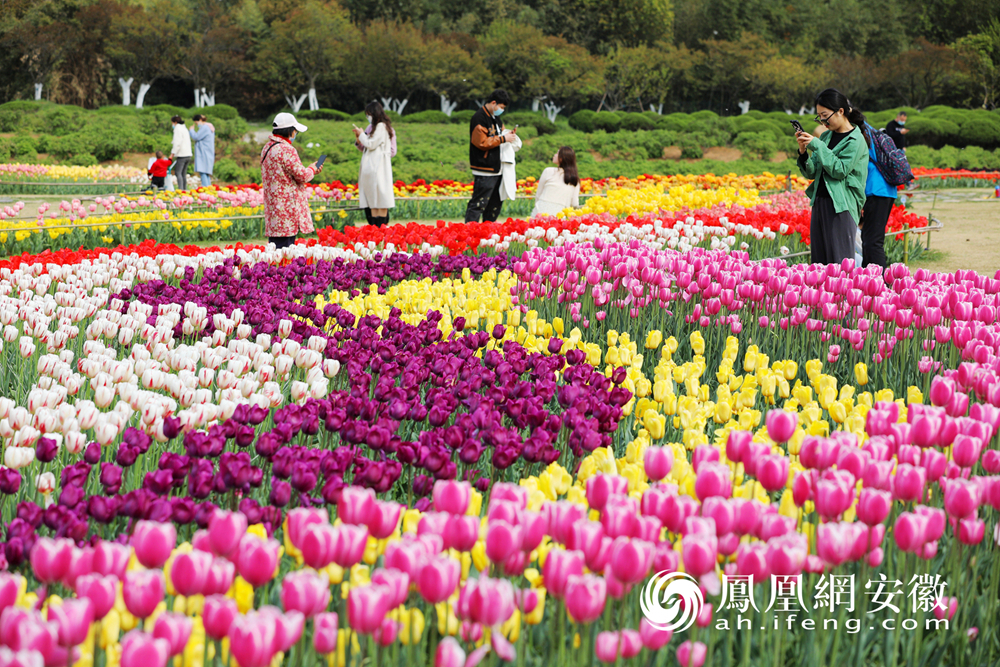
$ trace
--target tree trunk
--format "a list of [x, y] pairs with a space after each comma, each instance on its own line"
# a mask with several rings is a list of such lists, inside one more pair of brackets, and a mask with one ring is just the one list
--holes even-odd
[[122, 89], [123, 100], [122, 105], [125, 106], [130, 106], [131, 102], [131, 85], [134, 81], [134, 77], [129, 77], [127, 80], [119, 76], [118, 81]]
[[200, 109], [203, 105], [201, 99], [201, 90], [196, 87], [194, 89], [195, 107]]
[[533, 98], [532, 105], [532, 111], [537, 113], [542, 102], [545, 98], [544, 96], [538, 97]]
[[214, 89], [211, 93], [206, 93], [206, 89], [202, 87], [201, 91], [202, 95], [202, 106], [215, 106], [215, 93]]
[[398, 114], [402, 115], [405, 107], [408, 103], [408, 98], [404, 99], [398, 99], [397, 97], [396, 102], [396, 108], [394, 109]]
[[554, 123], [559, 113], [564, 107], [560, 106], [553, 102], [545, 102], [544, 107], [546, 115], [549, 121]]
[[662, 102], [657, 105], [657, 104], [650, 103], [650, 110], [659, 115], [663, 115], [663, 108], [664, 104]]
[[390, 97], [383, 97], [379, 99], [381, 99], [382, 105], [384, 110], [391, 110], [393, 102], [394, 102], [394, 98]]
[[320, 109], [317, 97], [315, 87], [311, 86], [308, 93], [309, 106], [310, 110], [314, 111]]
[[293, 113], [298, 113], [309, 95], [303, 94], [297, 98], [286, 96], [285, 97], [286, 100]]
[[144, 98], [146, 94], [151, 87], [151, 83], [141, 83], [136, 98], [136, 109], [142, 109], [144, 102]]
[[35, 83], [35, 95], [34, 99], [37, 101], [42, 99], [42, 93], [44, 84], [40, 83]]
[[441, 111], [450, 117], [456, 108], [457, 106], [457, 102], [451, 102], [446, 95], [442, 94], [440, 95], [441, 107]]
[[741, 114], [747, 114], [750, 108], [750, 103], [747, 99], [738, 103], [738, 106], [741, 110]]

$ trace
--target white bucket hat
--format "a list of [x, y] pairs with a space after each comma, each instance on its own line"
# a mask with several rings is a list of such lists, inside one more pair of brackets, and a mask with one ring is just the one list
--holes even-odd
[[307, 126], [298, 123], [295, 118], [291, 113], [284, 112], [276, 115], [272, 126], [274, 130], [293, 127], [300, 132], [304, 132], [307, 130]]

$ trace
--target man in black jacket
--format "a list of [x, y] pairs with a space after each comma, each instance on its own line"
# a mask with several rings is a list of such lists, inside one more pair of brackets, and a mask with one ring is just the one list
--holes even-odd
[[905, 150], [906, 146], [906, 139], [905, 135], [910, 131], [904, 126], [907, 119], [907, 115], [905, 111], [901, 111], [894, 120], [889, 122], [884, 129], [885, 134], [891, 138], [897, 148]]
[[501, 174], [500, 145], [507, 140], [508, 134], [517, 130], [506, 131], [498, 118], [510, 103], [510, 97], [506, 91], [499, 89], [489, 95], [485, 104], [472, 118], [470, 124], [470, 165], [474, 178], [472, 197], [468, 205], [465, 217], [465, 222], [478, 222], [481, 218], [485, 221], [495, 221], [499, 216], [502, 204], [500, 193]]

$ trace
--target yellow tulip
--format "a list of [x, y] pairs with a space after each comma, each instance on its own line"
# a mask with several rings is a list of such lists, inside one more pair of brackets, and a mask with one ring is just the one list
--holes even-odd
[[907, 404], [923, 404], [923, 395], [921, 391], [915, 386], [910, 386], [907, 391]]
[[653, 330], [647, 333], [644, 348], [652, 350], [658, 348], [663, 340], [663, 336], [661, 330]]
[[699, 331], [695, 331], [690, 334], [689, 339], [692, 349], [697, 355], [703, 355], [705, 350], [705, 343], [704, 339]]
[[642, 423], [649, 433], [651, 438], [655, 440], [663, 439], [665, 433], [666, 417], [650, 409], [646, 411], [642, 418]]
[[537, 595], [538, 603], [531, 613], [524, 615], [524, 621], [530, 625], [537, 625], [543, 620], [546, 595], [546, 590], [542, 588], [536, 588], [535, 590]]
[[868, 370], [866, 364], [862, 362], [859, 362], [855, 365], [854, 370], [855, 378], [858, 385], [863, 386], [867, 385], [868, 381]]

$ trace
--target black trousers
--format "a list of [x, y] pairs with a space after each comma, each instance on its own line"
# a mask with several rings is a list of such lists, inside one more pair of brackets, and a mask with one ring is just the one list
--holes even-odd
[[276, 246], [277, 249], [279, 249], [292, 246], [295, 243], [297, 236], [293, 235], [294, 236], [274, 237], [268, 237], [268, 241]]
[[481, 220], [495, 222], [499, 217], [502, 205], [500, 188], [501, 176], [474, 176], [472, 197], [468, 205], [465, 217], [465, 222], [478, 222]]
[[863, 249], [863, 267], [873, 264], [886, 268], [887, 260], [884, 250], [885, 233], [888, 219], [896, 199], [872, 195], [867, 197], [861, 217], [861, 230]]
[[810, 236], [811, 262], [821, 264], [836, 264], [847, 258], [855, 259], [855, 240], [857, 224], [850, 212], [835, 213], [832, 199], [825, 197], [817, 197], [814, 203], [811, 215]]
[[379, 219], [373, 217], [371, 213], [371, 208], [364, 208], [364, 213], [366, 218], [367, 224], [372, 225], [379, 226], [383, 226], [388, 224], [390, 218], [389, 213], [392, 209], [387, 209], [386, 215]]
[[151, 185], [154, 187], [162, 190], [165, 186], [165, 176], [152, 176], [151, 179]]

